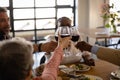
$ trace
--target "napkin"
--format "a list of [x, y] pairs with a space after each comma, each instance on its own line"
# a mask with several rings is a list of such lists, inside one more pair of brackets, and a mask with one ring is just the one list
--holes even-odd
[[[78, 49], [75, 47], [75, 44], [71, 41], [71, 43], [69, 47], [69, 54], [64, 56], [62, 61], [61, 64], [75, 63], [75, 62], [80, 62], [82, 58], [82, 52]], [[65, 51], [66, 52], [66, 51]], [[66, 54], [66, 53], [65, 54]]]
[[77, 54], [82, 55], [82, 52], [78, 49], [75, 47], [75, 43], [71, 41], [70, 48], [70, 52], [72, 55], [76, 55]]
[[[66, 55], [66, 52], [65, 54], [63, 57], [62, 62], [61, 60], [61, 64], [66, 64], [71, 63], [80, 62], [82, 58], [82, 52], [78, 49], [77, 49], [72, 41], [71, 42], [69, 48], [69, 50], [67, 50], [69, 54]], [[48, 61], [53, 54], [53, 52], [49, 53], [51, 54], [45, 55], [46, 57], [46, 63]], [[67, 51], [63, 51], [65, 52]]]

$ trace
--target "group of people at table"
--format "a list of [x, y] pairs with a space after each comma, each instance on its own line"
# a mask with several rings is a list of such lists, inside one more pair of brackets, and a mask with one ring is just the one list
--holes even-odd
[[[33, 52], [39, 52], [44, 51], [48, 53], [53, 52], [54, 52], [53, 54], [47, 63], [45, 63], [45, 66], [41, 76], [38, 76], [31, 79], [34, 80], [56, 80], [58, 73], [58, 68], [60, 64], [63, 59], [63, 55], [64, 55], [63, 49], [69, 46], [71, 42], [71, 38], [70, 37], [60, 38], [62, 37], [58, 36], [58, 42], [52, 41], [44, 43], [36, 44], [34, 44], [29, 41], [25, 40], [26, 39], [16, 37], [12, 38], [9, 36], [10, 28], [10, 22], [9, 18], [7, 14], [7, 9], [2, 7], [0, 7], [0, 80], [30, 80], [32, 75], [33, 58], [32, 56]], [[107, 47], [93, 46], [89, 44], [84, 41], [80, 41], [74, 46], [81, 51], [87, 51], [92, 52], [92, 53], [97, 55], [98, 58], [105, 60], [114, 64], [120, 66], [120, 50], [108, 48]], [[70, 19], [66, 17], [62, 17], [59, 21], [60, 22], [60, 26], [67, 26], [71, 27], [71, 21]]]

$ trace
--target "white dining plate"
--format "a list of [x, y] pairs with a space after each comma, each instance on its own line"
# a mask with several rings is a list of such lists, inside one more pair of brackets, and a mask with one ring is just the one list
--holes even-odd
[[117, 70], [113, 72], [111, 72], [111, 75], [116, 78], [119, 78], [120, 80], [120, 69]]
[[111, 80], [120, 80], [117, 78], [115, 78], [111, 76], [110, 79]]
[[[90, 75], [82, 74], [82, 76], [83, 77], [74, 78], [70, 78], [70, 80], [104, 80], [102, 78], [98, 76]], [[75, 75], [77, 76], [81, 76], [81, 75]]]

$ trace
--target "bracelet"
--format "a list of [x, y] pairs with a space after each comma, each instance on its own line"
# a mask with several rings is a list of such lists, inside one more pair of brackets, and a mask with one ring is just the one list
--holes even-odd
[[41, 52], [41, 48], [42, 44], [43, 43], [38, 44], [38, 52]]

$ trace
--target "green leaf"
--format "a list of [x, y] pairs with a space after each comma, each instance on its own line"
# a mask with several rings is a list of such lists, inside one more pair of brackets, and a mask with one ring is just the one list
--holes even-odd
[[109, 23], [108, 22], [105, 26], [106, 28], [110, 28], [111, 27]]

